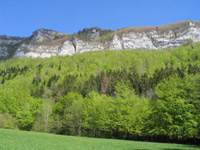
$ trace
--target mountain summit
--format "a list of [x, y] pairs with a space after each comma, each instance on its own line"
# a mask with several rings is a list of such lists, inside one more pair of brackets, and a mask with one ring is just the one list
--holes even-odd
[[184, 21], [182, 22], [174, 23], [162, 26], [140, 27], [124, 28], [116, 31], [110, 30], [106, 30], [98, 28], [99, 27], [86, 28], [79, 32], [75, 34], [66, 34], [57, 32], [52, 30], [42, 29], [36, 30], [30, 37], [24, 38], [16, 37], [0, 36], [0, 57], [5, 59], [11, 57], [41, 57], [41, 58], [54, 56], [61, 55], [72, 55], [76, 53], [81, 53], [89, 51], [103, 50], [107, 49], [116, 50], [139, 49], [157, 49], [157, 50], [180, 46], [184, 42], [190, 40], [190, 42], [196, 42], [200, 41], [200, 22], [194, 21]]

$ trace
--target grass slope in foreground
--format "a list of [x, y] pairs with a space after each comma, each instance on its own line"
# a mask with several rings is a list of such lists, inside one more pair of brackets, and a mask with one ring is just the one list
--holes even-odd
[[185, 150], [183, 149], [190, 150], [195, 150], [200, 149], [200, 146], [185, 145], [177, 144], [156, 143], [152, 142], [147, 142], [127, 141], [123, 140], [103, 139], [89, 138], [81, 137], [65, 136], [48, 134], [44, 133], [28, 132], [24, 131], [20, 131], [5, 129], [0, 129], [0, 150]]

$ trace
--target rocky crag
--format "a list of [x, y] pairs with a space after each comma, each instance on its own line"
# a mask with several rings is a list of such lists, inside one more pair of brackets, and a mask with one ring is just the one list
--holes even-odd
[[185, 42], [189, 41], [192, 42], [196, 42], [200, 41], [200, 22], [192, 21], [185, 21], [161, 26], [143, 27], [139, 27], [125, 28], [115, 31], [111, 30], [107, 30], [101, 29], [97, 27], [89, 28], [84, 29], [75, 34], [65, 34], [61, 33], [51, 30], [41, 29], [34, 32], [30, 37], [24, 38], [16, 37], [0, 36], [0, 58], [21, 57], [41, 57], [41, 58], [54, 56], [61, 55], [72, 55], [76, 53], [81, 53], [91, 51], [103, 50], [107, 49], [114, 50], [143, 49], [141, 50], [150, 49], [157, 49], [157, 50], [180, 46]]

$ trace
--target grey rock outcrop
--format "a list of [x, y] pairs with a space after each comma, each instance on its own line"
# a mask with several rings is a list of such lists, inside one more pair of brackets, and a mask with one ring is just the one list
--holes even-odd
[[8, 58], [12, 56], [16, 50], [19, 45], [25, 38], [17, 37], [9, 37], [5, 35], [1, 35], [3, 36], [0, 36], [0, 58]]
[[130, 49], [165, 49], [170, 47], [174, 47], [181, 46], [181, 43], [190, 39], [194, 42], [200, 41], [200, 25], [198, 21], [198, 23], [186, 22], [188, 23], [179, 24], [179, 26], [175, 27], [151, 27], [150, 29], [146, 28], [145, 27], [137, 30], [137, 29], [131, 31], [127, 33], [123, 33], [123, 32], [119, 35], [115, 34], [112, 40], [110, 45], [110, 49], [116, 50], [117, 49], [125, 50]]
[[71, 55], [75, 54], [75, 47], [72, 41], [65, 41], [62, 46], [62, 48], [61, 46], [58, 54], [59, 55], [63, 56], [66, 55]]
[[37, 30], [34, 32], [33, 33], [31, 37], [30, 36], [30, 41], [33, 42], [38, 42], [51, 41], [57, 39], [62, 38], [64, 34], [62, 33], [57, 32], [52, 30], [42, 29], [38, 29], [40, 30]]
[[91, 41], [84, 41], [78, 38], [75, 38], [73, 41], [74, 44], [76, 48], [76, 53], [81, 53], [91, 51], [101, 50], [105, 49], [104, 44], [100, 43], [101, 42]]
[[65, 34], [61, 33], [51, 30], [41, 29], [34, 32], [31, 37], [25, 38], [14, 37], [0, 36], [0, 58], [17, 57], [41, 57], [41, 58], [54, 56], [61, 55], [72, 55], [76, 53], [81, 53], [90, 51], [94, 51], [107, 49], [116, 50], [141, 49], [156, 49], [158, 50], [173, 47], [181, 46], [181, 44], [189, 39], [193, 42], [197, 42], [200, 41], [200, 22], [190, 21], [185, 21], [172, 24], [162, 26], [158, 27], [140, 27], [126, 28], [119, 30], [115, 31], [109, 30], [104, 30], [97, 27], [89, 28], [84, 29], [76, 34]]

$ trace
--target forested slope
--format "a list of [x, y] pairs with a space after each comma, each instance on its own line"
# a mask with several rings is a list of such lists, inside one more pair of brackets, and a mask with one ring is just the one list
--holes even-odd
[[0, 128], [10, 128], [54, 133], [72, 135], [113, 138], [133, 139], [140, 140], [188, 142], [198, 143], [200, 136], [200, 50], [200, 42], [186, 47], [178, 47], [173, 49], [159, 50], [144, 50], [110, 51], [110, 50], [91, 52], [69, 56], [60, 56], [48, 58], [13, 58], [0, 63]]

